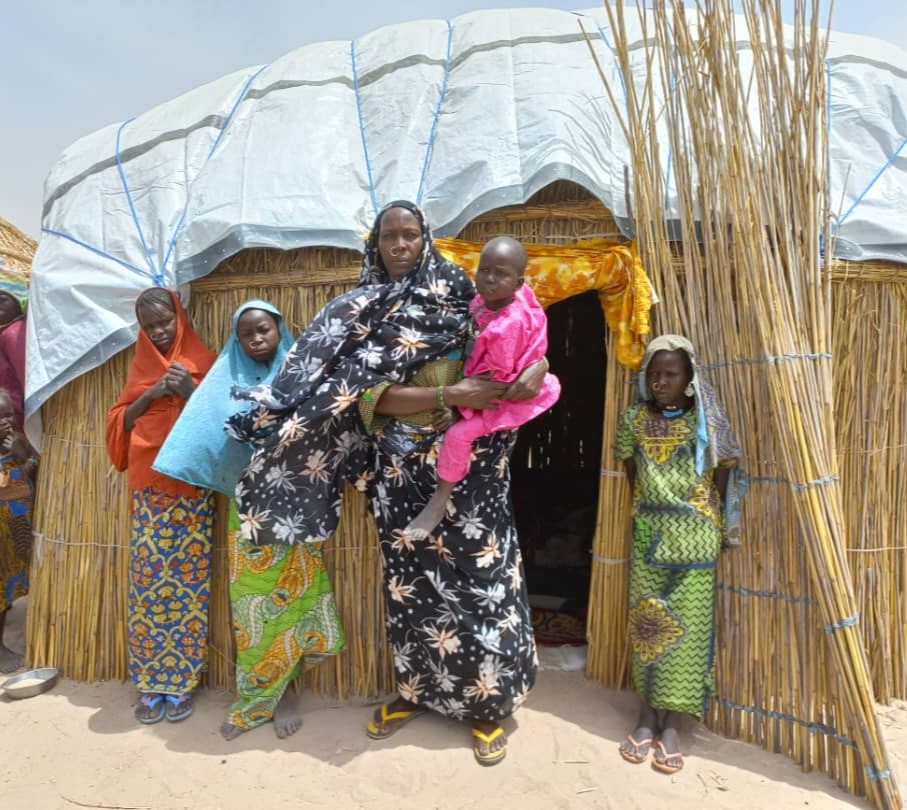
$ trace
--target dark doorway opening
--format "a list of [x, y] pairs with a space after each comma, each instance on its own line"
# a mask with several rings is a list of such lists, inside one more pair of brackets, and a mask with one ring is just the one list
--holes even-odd
[[538, 643], [548, 645], [585, 643], [585, 628], [591, 577], [591, 550], [596, 527], [601, 463], [606, 350], [606, 327], [596, 292], [587, 292], [548, 307], [549, 362], [552, 371], [560, 380], [563, 393], [553, 409], [521, 428], [511, 463], [512, 487], [517, 526]]

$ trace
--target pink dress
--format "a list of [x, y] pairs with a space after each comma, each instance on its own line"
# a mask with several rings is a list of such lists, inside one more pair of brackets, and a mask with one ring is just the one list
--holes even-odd
[[16, 417], [15, 430], [20, 432], [23, 428], [25, 373], [25, 354], [26, 318], [22, 316], [0, 328], [0, 387], [5, 388], [10, 392]]
[[[547, 319], [531, 288], [524, 283], [516, 292], [512, 303], [497, 312], [487, 310], [481, 297], [477, 295], [469, 306], [479, 333], [472, 352], [464, 364], [464, 376], [475, 376], [489, 373], [495, 381], [512, 383], [525, 368], [544, 357], [547, 350]], [[558, 400], [561, 384], [550, 372], [545, 377], [540, 393], [530, 400], [501, 402], [498, 409], [460, 409], [462, 418], [445, 432], [437, 464], [437, 474], [440, 479], [454, 482], [462, 480], [468, 472], [473, 441], [483, 435], [499, 431], [515, 429], [547, 410]]]

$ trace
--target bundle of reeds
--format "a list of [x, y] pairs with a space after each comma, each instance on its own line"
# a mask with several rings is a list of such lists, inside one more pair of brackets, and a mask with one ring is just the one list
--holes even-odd
[[[746, 510], [748, 545], [724, 562], [721, 571], [719, 691], [712, 723], [833, 774], [846, 789], [869, 796], [880, 807], [899, 807], [900, 801], [875, 717], [872, 688], [848, 566], [832, 407], [830, 274], [823, 271], [820, 243], [830, 250], [829, 209], [824, 179], [826, 144], [824, 56], [827, 36], [820, 26], [818, 2], [796, 1], [793, 27], [783, 27], [780, 1], [742, 0], [745, 31], [738, 31], [731, 0], [699, 0], [691, 11], [675, 0], [638, 13], [639, 34], [630, 32], [623, 6], [605, 6], [627, 97], [619, 100], [603, 70], [602, 77], [631, 149], [634, 213], [640, 250], [664, 304], [657, 311], [658, 331], [686, 333], [697, 347], [741, 435], [752, 490]], [[670, 153], [683, 249], [679, 260], [672, 259], [665, 214], [667, 149]], [[750, 41], [745, 59], [737, 47], [741, 38]], [[637, 83], [632, 67], [645, 65]]]

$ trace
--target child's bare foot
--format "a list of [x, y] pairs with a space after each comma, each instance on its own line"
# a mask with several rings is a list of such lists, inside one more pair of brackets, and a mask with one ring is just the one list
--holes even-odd
[[231, 741], [235, 739], [247, 730], [247, 729], [237, 726], [230, 722], [230, 720], [225, 720], [220, 727], [220, 733], [226, 741]]
[[298, 699], [288, 688], [276, 707], [273, 720], [276, 734], [279, 739], [284, 739], [294, 734], [302, 727], [303, 721], [299, 712]]
[[0, 642], [0, 673], [6, 674], [11, 673], [23, 666], [23, 656], [11, 650]]
[[444, 518], [448, 498], [436, 492], [418, 515], [410, 522], [405, 531], [413, 540], [420, 541], [428, 538]]

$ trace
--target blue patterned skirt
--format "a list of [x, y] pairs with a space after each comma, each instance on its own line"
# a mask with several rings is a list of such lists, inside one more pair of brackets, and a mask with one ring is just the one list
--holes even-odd
[[131, 680], [140, 692], [179, 695], [190, 694], [197, 686], [207, 660], [207, 637], [213, 513], [213, 498], [206, 492], [201, 496], [173, 496], [151, 488], [133, 492], [132, 529], [128, 618], [129, 669]]

